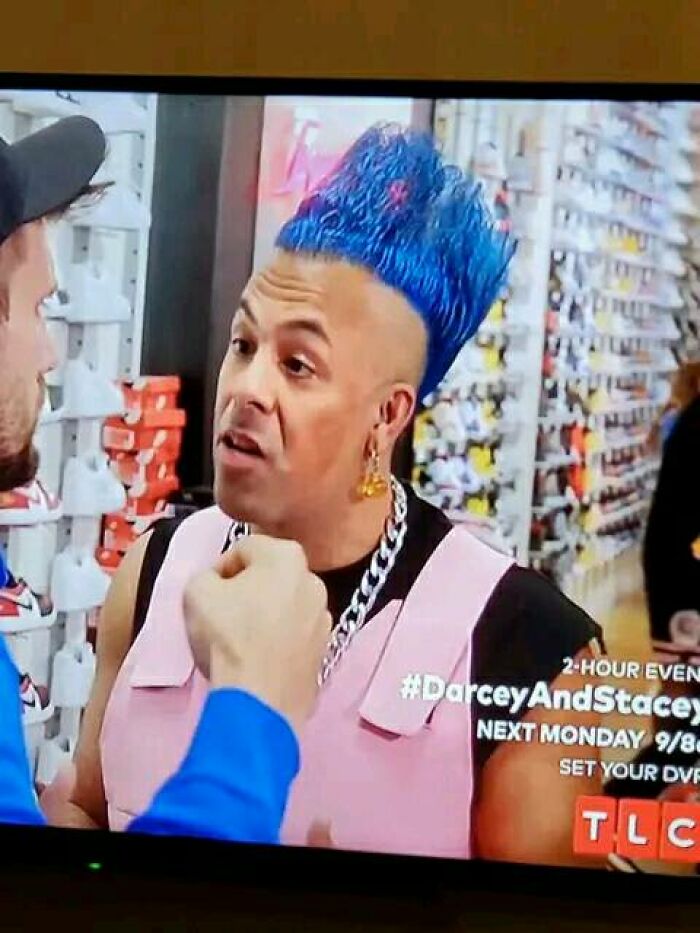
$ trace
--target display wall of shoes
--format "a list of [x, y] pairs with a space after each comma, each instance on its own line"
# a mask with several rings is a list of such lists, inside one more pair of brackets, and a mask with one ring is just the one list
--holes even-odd
[[555, 182], [555, 210], [549, 287], [546, 302], [546, 330], [538, 443], [543, 463], [538, 463], [534, 485], [530, 560], [563, 585], [638, 543], [658, 467], [657, 455], [647, 445], [650, 430], [669, 394], [669, 377], [677, 367], [684, 335], [679, 319], [685, 312], [684, 284], [689, 270], [682, 251], [697, 210], [684, 187], [693, 181], [694, 171], [678, 140], [695, 145], [678, 127], [686, 115], [649, 104], [584, 104], [566, 108], [560, 161]]
[[476, 177], [492, 210], [497, 227], [519, 242], [507, 289], [498, 298], [475, 338], [463, 350], [445, 379], [417, 416], [414, 434], [414, 485], [417, 491], [498, 548], [514, 555], [526, 530], [517, 509], [518, 489], [525, 482], [522, 472], [520, 390], [526, 374], [529, 326], [528, 303], [531, 297], [532, 241], [536, 235], [537, 171], [534, 126], [537, 108], [529, 104], [513, 105], [506, 110], [500, 102], [442, 101], [437, 104], [435, 125], [446, 155]]
[[50, 230], [59, 290], [43, 307], [60, 363], [47, 378], [47, 395], [35, 438], [41, 461], [39, 477], [30, 485], [0, 496], [0, 538], [13, 576], [0, 593], [0, 630], [5, 634], [22, 676], [19, 686], [31, 763], [41, 784], [49, 783], [61, 762], [74, 751], [81, 711], [87, 701], [94, 672], [94, 651], [88, 640], [89, 625], [104, 600], [110, 580], [110, 568], [101, 565], [104, 516], [118, 514], [127, 507], [129, 495], [122, 476], [114, 469], [103, 446], [103, 423], [126, 414], [124, 379], [130, 380], [139, 374], [155, 139], [156, 97], [130, 94], [11, 91], [0, 95], [0, 125], [5, 138], [18, 138], [66, 114], [83, 113], [96, 119], [108, 135], [107, 159], [95, 180], [113, 182], [101, 200], [74, 210]]
[[[681, 360], [700, 345], [700, 223], [695, 198], [695, 138], [688, 128], [688, 108], [640, 103], [569, 102], [540, 105], [538, 110], [516, 102], [449, 102], [438, 104], [435, 121], [447, 155], [480, 177], [497, 221], [520, 240], [509, 289], [416, 421], [414, 442], [416, 489], [459, 518], [502, 526], [512, 537], [518, 559], [547, 572], [563, 586], [638, 543], [658, 468], [658, 454], [647, 445], [648, 433], [670, 395], [670, 378]], [[503, 400], [507, 400], [518, 432], [504, 431]]]

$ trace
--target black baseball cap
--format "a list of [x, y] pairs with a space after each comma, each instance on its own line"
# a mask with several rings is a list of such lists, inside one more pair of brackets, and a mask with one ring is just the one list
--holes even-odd
[[90, 182], [105, 158], [106, 144], [104, 133], [95, 121], [83, 116], [73, 116], [58, 121], [12, 144], [0, 139], [0, 245], [21, 225], [41, 218], [75, 199]]

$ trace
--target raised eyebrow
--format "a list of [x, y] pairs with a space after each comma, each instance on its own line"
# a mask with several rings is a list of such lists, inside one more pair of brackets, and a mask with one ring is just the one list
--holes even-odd
[[295, 319], [282, 324], [280, 329], [289, 330], [303, 330], [319, 338], [330, 346], [331, 342], [329, 337], [326, 331], [323, 327], [321, 323], [310, 319]]
[[[303, 330], [323, 340], [326, 344], [331, 345], [331, 341], [324, 327], [320, 322], [306, 318], [300, 318], [283, 322], [279, 328], [283, 330]], [[233, 322], [240, 311], [256, 326], [258, 326], [258, 322], [246, 298], [242, 297], [240, 301], [239, 306], [233, 318]]]
[[233, 330], [238, 319], [243, 316], [249, 320], [253, 325], [257, 327], [258, 323], [249, 303], [244, 296], [240, 301], [238, 306], [232, 315], [230, 329]]
[[239, 306], [238, 311], [242, 311], [245, 315], [251, 322], [257, 326], [258, 322], [252, 310], [248, 301], [245, 297], [242, 297]]

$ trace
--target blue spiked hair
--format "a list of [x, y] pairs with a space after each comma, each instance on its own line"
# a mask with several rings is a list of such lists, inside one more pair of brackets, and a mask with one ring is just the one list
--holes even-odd
[[428, 333], [428, 357], [419, 395], [422, 400], [438, 386], [467, 340], [474, 334], [505, 283], [507, 268], [514, 251], [514, 242], [496, 230], [478, 184], [457, 167], [445, 163], [431, 136], [390, 124], [379, 124], [366, 131], [347, 152], [338, 165], [300, 205], [295, 215], [280, 230], [275, 245], [286, 251], [339, 259], [368, 269], [383, 283], [401, 292], [423, 319]]

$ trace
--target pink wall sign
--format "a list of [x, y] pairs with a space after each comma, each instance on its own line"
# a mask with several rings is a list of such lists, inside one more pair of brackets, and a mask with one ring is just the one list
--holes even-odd
[[293, 214], [301, 201], [334, 166], [346, 150], [364, 131], [377, 122], [395, 122], [408, 126], [412, 119], [413, 103], [412, 99], [348, 98], [309, 98], [278, 97], [266, 99], [261, 151], [257, 204], [254, 267], [259, 269], [273, 253], [275, 236], [283, 223]]

